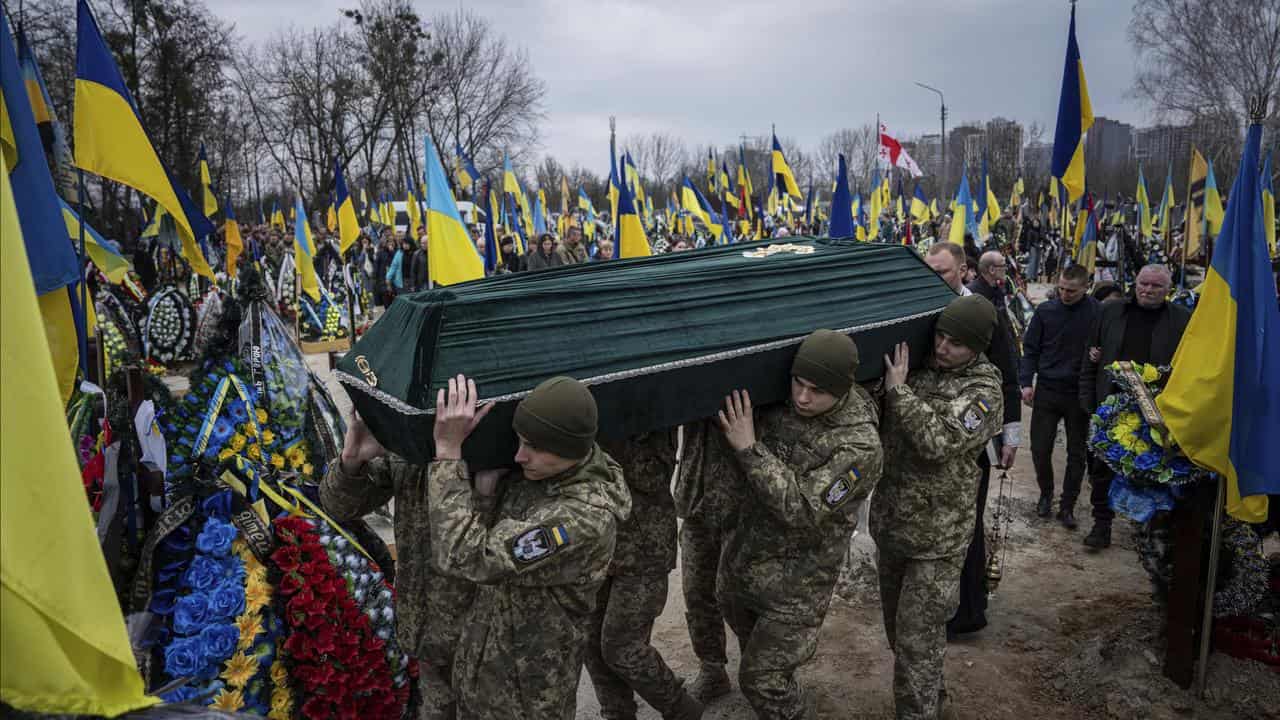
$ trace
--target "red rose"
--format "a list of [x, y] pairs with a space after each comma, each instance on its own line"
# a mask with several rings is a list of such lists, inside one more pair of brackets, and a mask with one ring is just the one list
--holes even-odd
[[304, 586], [304, 581], [301, 575], [294, 572], [286, 571], [286, 573], [279, 582], [278, 588], [281, 594], [285, 596], [291, 596]]
[[316, 696], [308, 699], [302, 706], [302, 716], [308, 718], [308, 720], [326, 720], [333, 717], [333, 708], [327, 699]]
[[271, 558], [282, 571], [286, 573], [292, 572], [298, 569], [301, 562], [300, 553], [297, 547], [292, 545], [282, 545], [272, 554]]
[[326, 624], [316, 629], [312, 636], [312, 645], [316, 652], [324, 654], [328, 654], [333, 652], [335, 648], [335, 638], [336, 634], [333, 625]]
[[310, 647], [309, 643], [309, 639], [306, 634], [294, 631], [285, 641], [284, 646], [290, 657], [296, 661], [306, 661], [314, 658], [315, 656]]
[[336, 644], [331, 655], [344, 667], [351, 666], [355, 661], [358, 654], [356, 648], [349, 645], [341, 644]]

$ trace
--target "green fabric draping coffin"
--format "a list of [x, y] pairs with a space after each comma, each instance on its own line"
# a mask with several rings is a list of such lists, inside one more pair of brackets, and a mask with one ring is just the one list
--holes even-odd
[[569, 375], [590, 384], [600, 409], [600, 434], [617, 438], [713, 415], [730, 389], [747, 388], [758, 406], [787, 397], [790, 361], [799, 342], [814, 328], [829, 328], [852, 333], [861, 350], [860, 382], [882, 375], [884, 354], [898, 341], [909, 340], [916, 364], [927, 354], [934, 316], [956, 295], [908, 247], [791, 237], [786, 241], [813, 252], [780, 251], [763, 257], [745, 256], [782, 243], [769, 241], [495, 277], [400, 297], [338, 364], [339, 376], [374, 435], [390, 450], [415, 462], [429, 461], [436, 392], [459, 372], [475, 380], [482, 399], [499, 403], [464, 447], [464, 455], [478, 468], [510, 463], [516, 442], [509, 425], [516, 401], [540, 382], [554, 375]]

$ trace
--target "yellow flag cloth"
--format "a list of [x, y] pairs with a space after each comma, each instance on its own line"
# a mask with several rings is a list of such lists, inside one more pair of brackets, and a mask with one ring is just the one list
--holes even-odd
[[97, 539], [67, 428], [33, 285], [7, 173], [0, 173], [0, 287], [0, 425], [5, 436], [0, 448], [0, 638], [0, 700], [19, 709], [34, 712], [114, 716], [155, 704], [156, 699], [145, 696], [142, 678], [136, 669], [125, 626]]

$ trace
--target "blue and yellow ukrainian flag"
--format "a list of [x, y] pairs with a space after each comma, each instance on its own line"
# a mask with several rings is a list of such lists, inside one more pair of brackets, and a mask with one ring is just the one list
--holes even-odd
[[485, 248], [483, 263], [485, 275], [491, 275], [496, 271], [499, 261], [498, 242], [499, 238], [496, 232], [496, 216], [493, 198], [494, 194], [492, 187], [486, 179], [480, 196], [487, 215], [484, 226]]
[[474, 193], [474, 185], [480, 176], [469, 157], [467, 157], [459, 143], [455, 143], [455, 150], [456, 178], [459, 188], [468, 190]]
[[1139, 227], [1142, 238], [1151, 238], [1153, 229], [1153, 222], [1150, 201], [1146, 181], [1140, 164], [1138, 182], [1136, 190], [1135, 199], [1139, 206]]
[[1280, 310], [1267, 252], [1257, 168], [1259, 161], [1262, 127], [1256, 120], [1249, 128], [1239, 170], [1231, 191], [1229, 206], [1196, 307], [1172, 361], [1172, 376], [1156, 401], [1172, 437], [1192, 461], [1225, 477], [1227, 485], [1227, 512], [1235, 518], [1257, 523], [1267, 519], [1267, 494], [1280, 494], [1280, 381]]
[[[641, 222], [636, 210], [630, 187], [625, 182], [620, 189], [618, 205], [619, 213], [617, 224], [618, 230], [618, 258], [625, 258], [646, 257], [652, 254]], [[685, 183], [690, 182], [686, 176]]]
[[723, 234], [724, 226], [718, 215], [712, 208], [709, 203], [689, 178], [685, 176], [681, 191], [681, 204], [684, 209], [701, 221], [711, 234], [714, 242], [719, 242]]
[[916, 223], [921, 224], [928, 222], [931, 218], [929, 205], [923, 190], [917, 181], [915, 186], [910, 206], [910, 214]]
[[1203, 215], [1207, 233], [1206, 237], [1215, 237], [1220, 233], [1225, 214], [1220, 193], [1216, 183], [1213, 162], [1209, 159], [1208, 164], [1207, 177], [1205, 182]]
[[1170, 236], [1172, 207], [1175, 202], [1172, 177], [1172, 162], [1170, 162], [1160, 205], [1154, 222], [1159, 228], [1163, 243], [1167, 248], [1171, 240]]
[[1088, 196], [1086, 202], [1088, 209], [1087, 217], [1080, 225], [1081, 231], [1076, 258], [1076, 263], [1082, 266], [1092, 275], [1095, 269], [1097, 248], [1098, 220], [1099, 207], [1095, 205], [1092, 196]]
[[199, 147], [198, 158], [198, 168], [203, 199], [203, 214], [210, 219], [219, 209], [215, 191], [212, 185], [211, 174], [207, 158], [205, 146], [202, 142]]
[[483, 278], [485, 273], [484, 262], [471, 240], [458, 210], [455, 199], [450, 191], [445, 171], [436, 148], [429, 135], [424, 137], [427, 185], [426, 202], [426, 224], [429, 244], [428, 251], [429, 276], [432, 282], [441, 285], [449, 285], [475, 279]]
[[360, 233], [360, 227], [353, 199], [346, 184], [340, 163], [335, 158], [335, 203], [337, 207], [337, 221], [339, 232], [339, 250], [341, 255], [345, 255], [349, 248], [353, 246]]
[[74, 114], [74, 145], [77, 164], [80, 168], [127, 185], [153, 198], [166, 209], [174, 221], [183, 245], [182, 254], [194, 271], [212, 280], [214, 275], [197, 244], [197, 239], [211, 235], [215, 229], [174, 179], [147, 136], [134, 102], [86, 1], [78, 0], [77, 59]]
[[236, 277], [238, 269], [237, 262], [244, 249], [244, 243], [229, 195], [225, 199], [225, 220], [224, 229], [225, 237], [227, 276], [233, 279]]
[[78, 257], [67, 237], [67, 229], [20, 70], [5, 13], [0, 9], [0, 106], [0, 124], [10, 136], [5, 139], [5, 172], [12, 183], [12, 193], [21, 232], [12, 234], [14, 241], [20, 234], [25, 244], [25, 254], [38, 299], [47, 345], [53, 360], [61, 396], [64, 402], [69, 399], [75, 384], [76, 373], [86, 355], [87, 329], [79, 297], [81, 276]]
[[1075, 7], [1073, 2], [1070, 24], [1051, 166], [1051, 176], [1061, 179], [1067, 190], [1066, 202], [1074, 201], [1083, 194], [1085, 186], [1084, 136], [1094, 122], [1084, 69], [1076, 36]]
[[294, 231], [295, 264], [302, 289], [315, 303], [322, 297], [313, 261], [315, 254], [315, 249], [305, 207], [301, 195], [297, 194], [294, 209], [295, 220]]
[[[0, 448], [0, 507], [5, 508], [0, 530], [0, 698], [17, 710], [40, 714], [84, 714], [113, 717], [156, 704], [157, 699], [148, 696], [135, 663], [123, 617], [116, 611], [116, 596], [94, 529], [67, 426], [54, 365], [45, 347], [44, 311], [28, 268], [38, 265], [26, 248], [66, 244], [65, 231], [36, 227], [39, 236], [26, 237], [27, 214], [16, 205], [9, 172], [0, 170], [0, 356], [0, 425], [6, 434]], [[0, 7], [0, 70], [6, 77], [17, 68], [3, 11]], [[38, 143], [24, 163], [46, 165]], [[3, 114], [17, 114], [6, 83]], [[69, 590], [69, 577], [75, 577], [74, 591]], [[32, 542], [32, 538], [48, 538], [50, 542]]]
[[965, 165], [960, 176], [960, 183], [953, 206], [953, 211], [948, 241], [964, 247], [964, 233], [969, 232], [976, 240], [979, 236], [977, 232], [976, 221], [972, 207], [973, 203], [967, 177], [967, 167]]
[[[83, 225], [86, 249], [90, 259], [99, 270], [107, 277], [110, 282], [118, 284], [124, 279], [131, 267], [130, 262], [124, 257], [92, 227], [86, 223]], [[78, 243], [81, 230], [81, 219], [71, 206], [62, 199], [58, 198], [67, 234], [73, 244]]]
[[797, 199], [802, 197], [792, 171], [784, 155], [782, 147], [775, 133], [772, 137], [772, 145], [771, 162], [773, 175], [776, 179], [775, 184], [780, 190]]
[[1272, 154], [1268, 153], [1263, 165], [1261, 176], [1261, 192], [1264, 229], [1267, 241], [1268, 255], [1274, 257], [1276, 253], [1276, 217], [1275, 194], [1272, 176]]
[[853, 203], [848, 180], [846, 159], [842, 152], [838, 157], [838, 164], [832, 200], [831, 219], [828, 228], [828, 236], [834, 238], [846, 238], [855, 236], [853, 208]]
[[74, 181], [74, 161], [63, 126], [58, 118], [32, 49], [23, 31], [19, 29], [16, 36], [18, 58], [33, 116], [46, 154], [49, 158], [54, 169], [54, 184], [68, 198], [75, 192]]

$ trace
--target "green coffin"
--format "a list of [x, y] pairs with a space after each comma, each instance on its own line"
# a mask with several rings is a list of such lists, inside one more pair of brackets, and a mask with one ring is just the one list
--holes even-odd
[[712, 416], [732, 388], [747, 388], [757, 406], [783, 401], [788, 395], [790, 362], [799, 343], [812, 329], [829, 328], [852, 334], [861, 350], [860, 382], [882, 375], [884, 354], [898, 341], [911, 342], [913, 365], [926, 356], [934, 317], [956, 296], [909, 247], [789, 237], [786, 242], [762, 241], [673, 254], [494, 277], [400, 297], [339, 362], [336, 369], [357, 410], [384, 447], [417, 463], [430, 460], [435, 393], [459, 372], [475, 380], [482, 399], [499, 403], [464, 446], [464, 454], [476, 469], [510, 464], [517, 446], [510, 424], [516, 402], [543, 380], [556, 375], [570, 375], [590, 385], [599, 406], [601, 436], [617, 438]]

